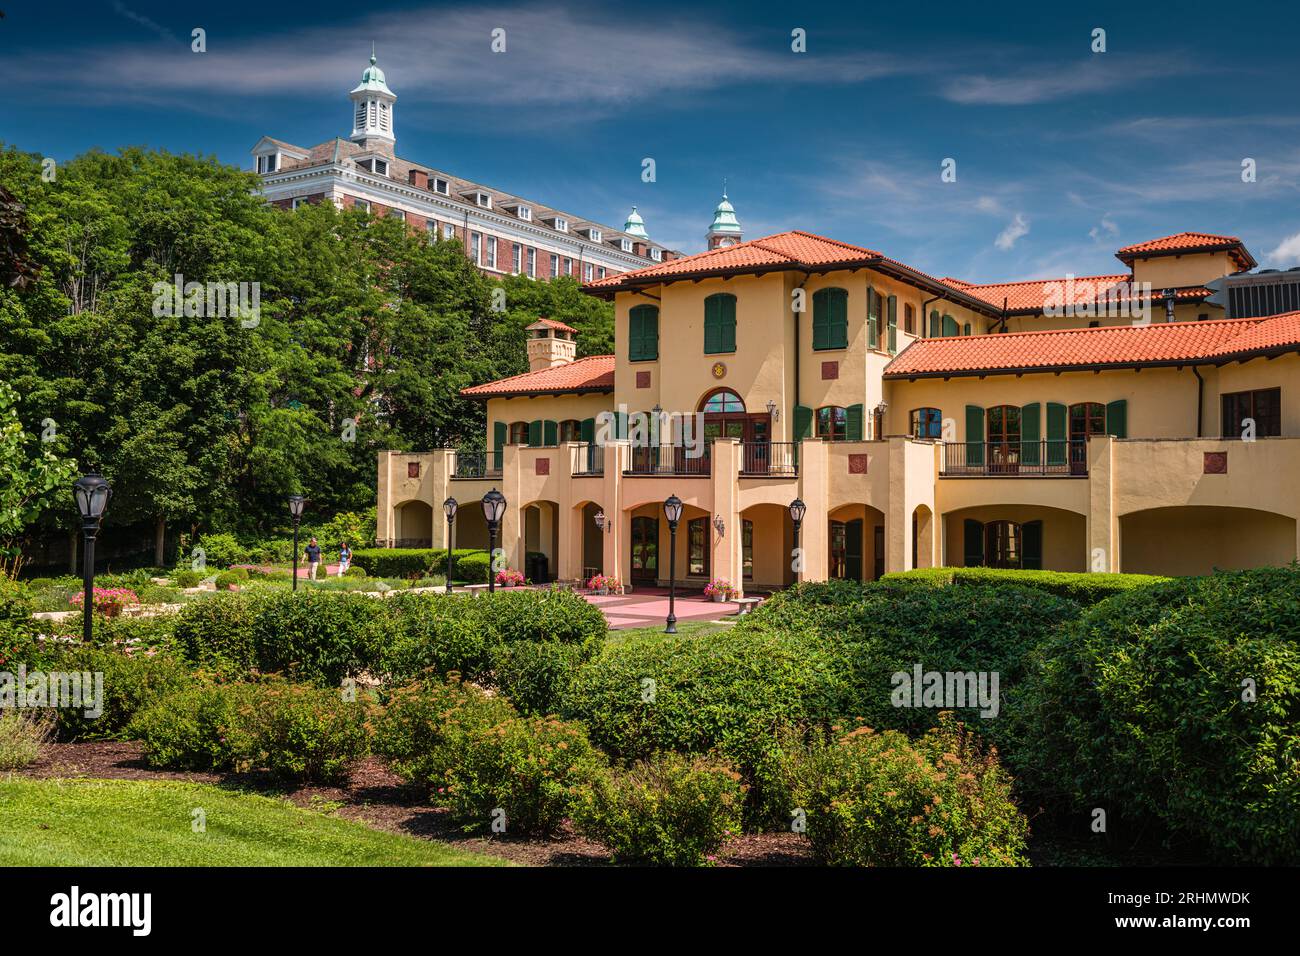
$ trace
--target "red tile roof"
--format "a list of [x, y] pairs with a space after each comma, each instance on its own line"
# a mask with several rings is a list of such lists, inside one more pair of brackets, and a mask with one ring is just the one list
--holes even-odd
[[891, 379], [1060, 370], [1073, 368], [1124, 367], [1205, 363], [1300, 348], [1300, 311], [1256, 319], [1215, 320], [965, 336], [916, 340], [886, 366], [884, 376]]
[[801, 231], [789, 231], [611, 276], [585, 284], [584, 290], [596, 295], [609, 295], [617, 291], [639, 288], [666, 282], [715, 276], [761, 273], [786, 270], [817, 271], [839, 268], [872, 267], [986, 313], [991, 312], [986, 301], [969, 295], [958, 286], [951, 285], [888, 257], [878, 251]]
[[557, 331], [579, 334], [579, 330], [561, 322], [545, 318], [540, 318], [528, 326], [529, 329], [539, 324]]
[[1135, 259], [1202, 252], [1229, 251], [1243, 271], [1253, 268], [1258, 264], [1238, 237], [1196, 232], [1184, 232], [1126, 246], [1116, 252], [1116, 257], [1129, 266]]
[[586, 392], [612, 392], [614, 387], [614, 369], [615, 359], [613, 355], [598, 355], [583, 358], [547, 369], [524, 373], [500, 380], [462, 389], [461, 394], [469, 397], [484, 398], [539, 394]]
[[[984, 300], [1001, 309], [1005, 303], [1009, 313], [1042, 313], [1052, 302], [1075, 305], [1083, 301], [1104, 300], [1108, 291], [1114, 289], [1117, 296], [1127, 290], [1114, 288], [1130, 281], [1132, 275], [1126, 274], [1082, 276], [1000, 283], [976, 284], [949, 278], [942, 280], [961, 291]], [[1198, 286], [1175, 289], [1175, 298], [1179, 300], [1203, 299], [1211, 294], [1211, 290]], [[1163, 289], [1155, 289], [1153, 293], [1153, 301], [1163, 301]]]

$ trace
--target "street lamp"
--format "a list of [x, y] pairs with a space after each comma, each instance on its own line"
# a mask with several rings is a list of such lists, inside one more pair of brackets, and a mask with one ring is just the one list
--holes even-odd
[[[806, 505], [801, 499], [797, 498], [789, 504], [789, 513], [793, 523], [793, 535], [794, 549], [797, 555], [799, 547], [799, 534], [806, 512]], [[798, 567], [802, 570], [802, 563], [801, 556], [798, 556]], [[800, 574], [797, 570], [796, 575]]]
[[458, 503], [454, 497], [448, 497], [443, 503], [443, 508], [447, 521], [447, 541], [446, 594], [452, 593], [452, 572], [453, 568], [452, 541], [452, 532], [458, 506]]
[[598, 529], [612, 534], [612, 522], [608, 520], [602, 509], [598, 511], [593, 517]]
[[294, 527], [293, 534], [293, 566], [292, 589], [296, 592], [298, 584], [299, 527], [305, 503], [305, 497], [299, 494], [295, 494], [288, 497], [288, 503]]
[[500, 524], [506, 508], [507, 502], [503, 494], [494, 488], [483, 496], [482, 501], [483, 512], [488, 525], [489, 533], [489, 592], [495, 592], [495, 562], [496, 540]]
[[675, 610], [675, 572], [676, 536], [678, 524], [682, 515], [683, 503], [676, 495], [671, 495], [663, 504], [664, 514], [670, 528], [670, 602], [665, 633], [672, 634], [677, 634]]
[[83, 598], [83, 641], [89, 644], [92, 639], [93, 586], [94, 566], [94, 544], [107, 505], [113, 491], [107, 481], [96, 472], [92, 472], [73, 482], [73, 494], [82, 519], [82, 530], [85, 538], [83, 568], [84, 591]]

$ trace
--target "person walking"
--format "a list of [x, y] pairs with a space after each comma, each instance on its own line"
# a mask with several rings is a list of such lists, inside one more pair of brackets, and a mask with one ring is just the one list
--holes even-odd
[[352, 556], [352, 552], [349, 547], [346, 541], [341, 543], [340, 552], [340, 560], [338, 572], [338, 576], [342, 577], [349, 568]]
[[321, 549], [318, 544], [316, 538], [312, 536], [306, 549], [306, 557], [309, 568], [309, 577], [311, 581], [316, 581], [321, 555]]

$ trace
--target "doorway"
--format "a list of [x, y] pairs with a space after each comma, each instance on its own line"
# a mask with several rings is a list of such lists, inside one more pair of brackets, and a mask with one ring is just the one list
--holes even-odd
[[657, 518], [640, 516], [631, 518], [631, 582], [652, 585], [657, 582], [657, 567], [659, 522]]

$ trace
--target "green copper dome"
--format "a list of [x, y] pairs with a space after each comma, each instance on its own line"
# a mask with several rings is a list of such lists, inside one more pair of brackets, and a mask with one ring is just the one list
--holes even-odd
[[713, 222], [709, 229], [709, 233], [741, 234], [741, 227], [736, 217], [734, 209], [724, 190], [723, 198], [715, 209]]
[[377, 66], [377, 58], [372, 48], [372, 54], [369, 61], [369, 65], [363, 72], [360, 84], [350, 92], [354, 94], [359, 92], [374, 91], [394, 96], [386, 83], [386, 78], [383, 70]]
[[637, 211], [637, 207], [634, 206], [625, 223], [623, 231], [631, 237], [648, 240], [649, 237], [645, 229], [644, 221]]

